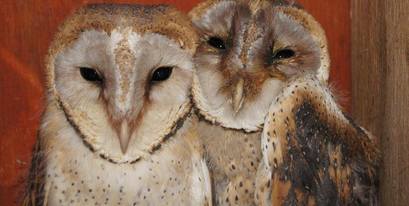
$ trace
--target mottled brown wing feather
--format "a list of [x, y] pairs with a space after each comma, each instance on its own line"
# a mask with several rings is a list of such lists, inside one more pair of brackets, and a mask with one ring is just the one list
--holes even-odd
[[23, 206], [41, 206], [45, 205], [45, 174], [46, 176], [45, 167], [46, 167], [45, 154], [41, 138], [38, 135], [34, 148], [31, 166], [28, 177], [26, 181], [26, 189], [22, 203]]
[[[262, 195], [261, 189], [270, 192], [271, 196], [267, 198], [268, 204], [263, 203], [259, 205], [378, 205], [377, 189], [378, 183], [377, 170], [379, 162], [379, 152], [378, 147], [370, 135], [358, 126], [340, 110], [329, 90], [313, 77], [307, 76], [293, 80], [271, 106], [262, 135], [262, 142], [263, 158], [266, 169], [271, 171], [271, 183], [258, 184], [258, 195]], [[266, 189], [267, 184], [270, 188]]]

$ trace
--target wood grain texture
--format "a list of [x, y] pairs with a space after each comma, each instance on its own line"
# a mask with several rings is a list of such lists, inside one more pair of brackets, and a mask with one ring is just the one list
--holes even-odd
[[[183, 11], [187, 11], [195, 5], [200, 0], [75, 0], [67, 1], [45, 0], [2, 0], [0, 8], [0, 146], [0, 205], [15, 205], [23, 188], [24, 178], [27, 174], [33, 146], [43, 106], [43, 86], [44, 76], [43, 72], [44, 58], [51, 40], [58, 26], [69, 13], [84, 4], [97, 2], [142, 3], [150, 2], [148, 4], [167, 3], [172, 4]], [[349, 1], [341, 0], [300, 0], [307, 10], [313, 14], [326, 30], [329, 40], [333, 67], [331, 81], [337, 85], [341, 90], [348, 94], [350, 90], [350, 34]], [[348, 107], [348, 103], [344, 104]]]
[[409, 205], [409, 149], [409, 33], [409, 14], [407, 10], [409, 6], [409, 1], [403, 0], [352, 0], [352, 84], [353, 114], [361, 123], [379, 137], [382, 146], [383, 158], [383, 165], [381, 171], [381, 197], [382, 205]]
[[380, 82], [384, 82], [386, 71], [386, 61], [385, 40], [386, 36], [384, 35], [385, 27], [383, 1], [379, 0], [367, 0], [363, 1], [359, 0], [353, 0], [351, 5], [352, 11], [352, 49], [351, 53], [352, 59], [352, 76], [353, 114], [364, 126], [376, 135], [380, 135], [382, 128], [379, 126], [382, 125], [384, 113], [383, 101], [384, 97], [384, 85]]

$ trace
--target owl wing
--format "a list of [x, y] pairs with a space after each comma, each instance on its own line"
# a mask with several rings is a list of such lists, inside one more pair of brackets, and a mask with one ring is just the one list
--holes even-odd
[[46, 205], [46, 193], [45, 174], [46, 176], [45, 167], [46, 163], [45, 158], [45, 154], [40, 136], [39, 136], [34, 147], [32, 161], [31, 166], [26, 184], [26, 189], [23, 200], [22, 205], [25, 206], [42, 206]]
[[379, 162], [379, 152], [378, 147], [371, 135], [357, 125], [340, 110], [327, 86], [321, 85], [319, 81], [309, 75], [294, 80], [287, 86], [272, 105], [266, 119], [261, 141], [263, 160], [258, 172], [256, 200], [262, 205], [378, 205], [377, 192], [378, 178], [376, 172]]

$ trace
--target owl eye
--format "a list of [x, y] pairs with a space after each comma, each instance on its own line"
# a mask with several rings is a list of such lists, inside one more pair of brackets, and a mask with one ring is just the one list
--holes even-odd
[[217, 37], [210, 37], [207, 42], [209, 45], [217, 49], [222, 50], [226, 49], [225, 43], [221, 38]]
[[80, 73], [83, 78], [88, 81], [97, 82], [102, 82], [102, 78], [95, 69], [86, 67], [80, 67]]
[[170, 77], [172, 73], [173, 67], [169, 66], [164, 66], [166, 67], [160, 67], [155, 70], [152, 75], [151, 80], [151, 81], [155, 82], [156, 81], [162, 81], [166, 80]]
[[273, 58], [274, 60], [278, 60], [287, 59], [292, 57], [296, 54], [295, 53], [293, 50], [289, 49], [284, 49], [277, 51], [274, 56]]

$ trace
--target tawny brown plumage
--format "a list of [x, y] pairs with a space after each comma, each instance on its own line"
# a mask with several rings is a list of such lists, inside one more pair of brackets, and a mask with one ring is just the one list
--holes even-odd
[[34, 152], [24, 205], [211, 205], [210, 182], [206, 164], [203, 159], [202, 148], [197, 138], [196, 121], [190, 114], [191, 108], [190, 95], [193, 67], [192, 56], [196, 48], [197, 37], [187, 18], [176, 10], [167, 6], [109, 5], [89, 5], [76, 12], [61, 26], [50, 49], [47, 64], [47, 104], [43, 117], [36, 146]]
[[379, 148], [372, 135], [357, 125], [342, 112], [327, 86], [322, 84], [315, 76], [305, 75], [288, 81], [284, 89], [272, 104], [262, 132], [262, 146], [263, 160], [259, 168], [258, 175], [256, 198], [258, 205], [379, 205], [377, 193], [378, 181], [377, 171], [380, 161]]
[[193, 82], [193, 100], [201, 120], [198, 125], [200, 139], [204, 142], [212, 178], [214, 199], [217, 205], [255, 205], [255, 198], [256, 172], [262, 157], [260, 149], [260, 140], [261, 132], [270, 104], [283, 88], [288, 79], [301, 74], [311, 74], [316, 76], [325, 84], [329, 74], [329, 59], [326, 40], [324, 32], [320, 26], [308, 13], [292, 5], [290, 1], [254, 1], [210, 0], [200, 4], [190, 12], [190, 17], [200, 36], [200, 42], [195, 57], [195, 64], [196, 70]]

